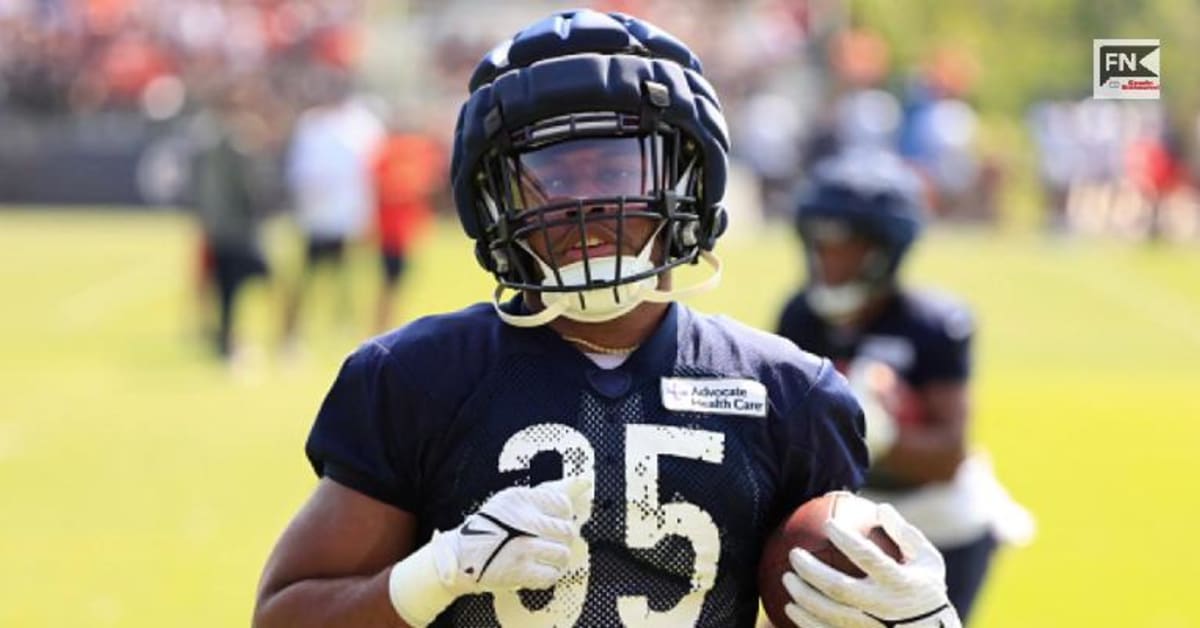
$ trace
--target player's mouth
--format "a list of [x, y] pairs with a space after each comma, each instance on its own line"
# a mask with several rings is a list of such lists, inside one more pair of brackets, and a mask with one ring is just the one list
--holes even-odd
[[593, 260], [602, 257], [617, 255], [617, 246], [613, 241], [596, 235], [589, 234], [586, 240], [581, 241], [578, 237], [573, 238], [573, 243], [568, 246], [558, 256], [560, 266], [580, 261], [584, 258], [585, 252], [589, 260]]

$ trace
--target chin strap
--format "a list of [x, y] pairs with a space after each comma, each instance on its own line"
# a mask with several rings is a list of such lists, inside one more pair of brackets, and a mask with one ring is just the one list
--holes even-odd
[[[574, 298], [565, 298], [556, 300], [537, 312], [525, 315], [514, 314], [504, 311], [500, 304], [506, 286], [498, 285], [493, 294], [493, 306], [499, 316], [505, 323], [518, 327], [534, 327], [546, 324], [560, 316], [583, 323], [597, 323], [615, 319], [628, 313], [643, 302], [665, 303], [709, 291], [719, 284], [723, 270], [722, 260], [714, 253], [701, 250], [698, 257], [708, 264], [713, 271], [709, 276], [696, 284], [682, 288], [663, 291], [640, 283], [630, 284], [638, 287], [629, 296], [628, 302], [615, 309], [599, 312], [590, 312], [571, 307], [579, 301]], [[611, 291], [612, 287], [586, 291], [581, 291], [586, 299], [589, 292]]]

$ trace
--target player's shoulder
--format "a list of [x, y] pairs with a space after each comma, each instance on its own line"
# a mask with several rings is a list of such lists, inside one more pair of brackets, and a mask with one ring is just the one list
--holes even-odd
[[487, 369], [504, 350], [503, 324], [488, 303], [480, 303], [452, 312], [423, 316], [395, 329], [367, 340], [351, 355], [351, 360], [387, 362], [397, 366], [410, 379], [451, 379], [469, 382], [476, 375]]
[[897, 296], [898, 311], [909, 323], [928, 335], [945, 338], [956, 341], [966, 340], [974, 334], [975, 326], [975, 318], [968, 304], [958, 297], [942, 290], [927, 288], [902, 290]]
[[827, 360], [801, 349], [793, 342], [778, 335], [760, 330], [726, 316], [703, 314], [693, 311], [689, 337], [683, 347], [689, 353], [684, 358], [723, 373], [755, 377], [769, 386], [774, 386], [804, 395], [822, 376], [822, 372], [832, 368]]
[[424, 347], [434, 343], [440, 343], [460, 338], [468, 338], [472, 341], [491, 335], [503, 324], [489, 303], [478, 303], [455, 311], [422, 316], [370, 340], [393, 350], [400, 350]]

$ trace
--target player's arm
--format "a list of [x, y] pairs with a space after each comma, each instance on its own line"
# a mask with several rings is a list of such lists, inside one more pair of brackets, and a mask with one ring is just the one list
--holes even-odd
[[392, 565], [412, 553], [416, 535], [416, 519], [412, 514], [375, 500], [325, 477], [282, 535], [266, 565], [258, 590], [253, 625], [257, 628], [300, 628], [326, 626], [407, 627], [393, 607], [388, 594], [389, 575]]
[[410, 393], [384, 346], [368, 342], [347, 357], [322, 405], [304, 450], [320, 479], [316, 489], [283, 533], [264, 569], [257, 596], [254, 620], [255, 627], [373, 626], [405, 626], [389, 597], [389, 578], [394, 566], [413, 557], [419, 540], [415, 510], [417, 489], [409, 478], [410, 469], [395, 462], [411, 459], [411, 451], [403, 447], [417, 441], [396, 438], [395, 427], [384, 417], [423, 417], [419, 399]]
[[455, 529], [435, 534], [429, 542], [414, 550], [416, 521], [413, 515], [375, 500], [326, 478], [283, 536], [267, 566], [260, 588], [254, 626], [299, 628], [345, 626], [367, 627], [426, 626], [462, 595], [552, 587], [569, 563], [570, 549], [580, 533], [574, 517], [592, 490], [589, 482], [579, 479], [556, 480], [531, 487], [510, 487], [495, 494]]
[[900, 426], [892, 446], [875, 464], [894, 476], [915, 482], [947, 481], [951, 479], [966, 455], [966, 429], [969, 412], [968, 388], [965, 381], [939, 381], [926, 384], [919, 391], [928, 419], [922, 424]]

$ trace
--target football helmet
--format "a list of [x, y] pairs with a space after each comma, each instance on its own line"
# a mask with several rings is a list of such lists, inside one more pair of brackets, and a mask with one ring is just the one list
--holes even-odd
[[[801, 191], [795, 215], [795, 226], [804, 243], [809, 269], [806, 296], [811, 307], [819, 316], [835, 322], [843, 321], [854, 315], [871, 297], [893, 288], [897, 271], [905, 255], [922, 231], [926, 212], [922, 183], [914, 171], [892, 152], [874, 148], [852, 148], [821, 161], [813, 168], [807, 186]], [[821, 259], [817, 252], [822, 243], [842, 241], [857, 236], [870, 243], [870, 249], [855, 275], [847, 281], [831, 284], [822, 279]]]
[[[492, 50], [479, 64], [469, 82], [470, 96], [459, 112], [450, 171], [456, 207], [465, 233], [475, 241], [476, 260], [498, 280], [493, 301], [504, 321], [521, 326], [541, 325], [560, 315], [586, 322], [612, 320], [646, 301], [664, 301], [716, 284], [720, 262], [710, 253], [727, 222], [722, 203], [726, 182], [729, 139], [719, 101], [702, 73], [701, 63], [684, 44], [651, 24], [623, 14], [576, 10], [556, 13], [528, 27]], [[715, 268], [708, 280], [687, 290], [659, 291], [658, 276], [666, 270], [703, 259]], [[546, 309], [531, 315], [513, 314], [498, 307], [504, 289], [538, 292]]]

